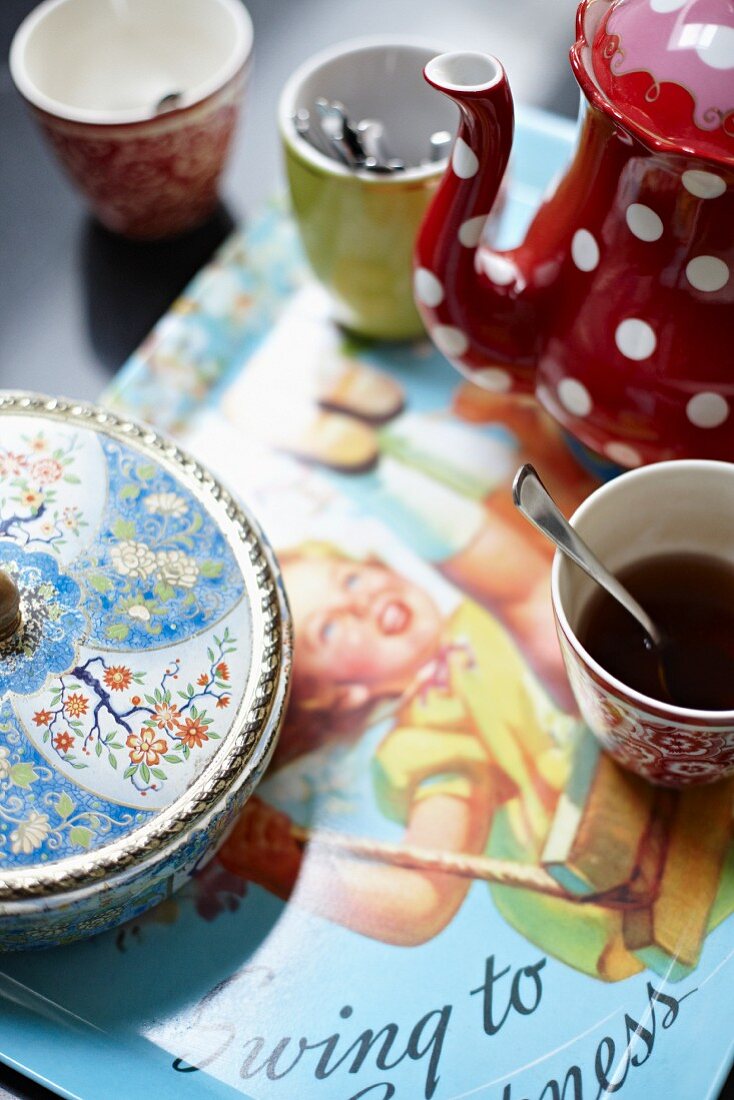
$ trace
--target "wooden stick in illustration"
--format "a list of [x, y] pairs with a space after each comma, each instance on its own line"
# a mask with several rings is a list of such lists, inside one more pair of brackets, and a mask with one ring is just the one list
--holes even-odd
[[542, 867], [475, 854], [446, 853], [428, 849], [398, 845], [387, 842], [351, 836], [327, 830], [313, 831], [293, 824], [291, 834], [299, 843], [316, 846], [333, 853], [349, 857], [382, 862], [408, 869], [445, 873], [498, 884], [514, 886], [565, 899], [572, 899], [573, 895], [564, 890]]

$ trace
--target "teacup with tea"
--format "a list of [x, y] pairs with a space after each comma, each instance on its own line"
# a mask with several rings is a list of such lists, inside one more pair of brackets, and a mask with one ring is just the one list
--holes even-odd
[[571, 518], [573, 527], [609, 570], [625, 585], [659, 628], [663, 641], [656, 647], [636, 621], [576, 565], [557, 552], [552, 571], [552, 597], [561, 648], [572, 687], [584, 719], [612, 755], [625, 766], [656, 783], [676, 788], [719, 780], [734, 772], [734, 465], [709, 461], [679, 461], [655, 464], [623, 475], [594, 492]]

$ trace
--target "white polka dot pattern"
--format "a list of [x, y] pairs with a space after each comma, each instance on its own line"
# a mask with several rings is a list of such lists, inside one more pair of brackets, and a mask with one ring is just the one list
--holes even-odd
[[689, 420], [694, 426], [704, 429], [709, 429], [718, 427], [726, 421], [730, 412], [728, 403], [722, 395], [712, 392], [703, 392], [696, 395], [689, 400], [686, 407], [686, 413]]
[[722, 260], [713, 256], [704, 255], [693, 258], [686, 266], [686, 276], [690, 284], [696, 289], [703, 292], [714, 292], [723, 288], [729, 280], [730, 272], [726, 263]]
[[444, 295], [443, 287], [440, 281], [432, 272], [425, 268], [419, 266], [414, 273], [414, 289], [415, 297], [423, 304], [431, 308], [435, 308], [443, 301]]
[[515, 281], [516, 274], [514, 266], [511, 262], [504, 257], [500, 255], [492, 253], [480, 253], [481, 265], [484, 271], [491, 281], [499, 286], [504, 286], [509, 285]]
[[664, 227], [661, 218], [649, 207], [643, 204], [633, 203], [627, 208], [625, 216], [627, 224], [631, 232], [639, 239], [646, 242], [652, 242], [657, 240], [662, 236]]
[[605, 455], [612, 461], [624, 467], [636, 467], [642, 465], [642, 460], [641, 456], [637, 450], [626, 443], [613, 441], [606, 445], [604, 449]]
[[458, 230], [458, 238], [460, 243], [465, 247], [472, 248], [477, 246], [481, 238], [482, 232], [487, 219], [487, 215], [480, 215], [464, 221]]
[[722, 195], [726, 190], [726, 183], [721, 177], [713, 173], [701, 170], [692, 169], [683, 173], [682, 178], [683, 187], [692, 195], [702, 199], [713, 199]]
[[471, 375], [472, 379], [483, 389], [496, 393], [507, 393], [512, 387], [512, 377], [505, 369], [492, 367], [494, 368], [484, 368], [473, 371]]
[[707, 36], [696, 48], [696, 52], [703, 63], [716, 70], [729, 70], [734, 69], [734, 27], [718, 24], [711, 24], [706, 26]]
[[452, 167], [455, 174], [462, 179], [468, 179], [474, 177], [478, 171], [479, 165], [477, 156], [464, 140], [463, 138], [457, 137], [452, 154]]
[[599, 247], [593, 235], [587, 229], [578, 229], [572, 238], [571, 253], [574, 263], [579, 270], [586, 272], [592, 271], [597, 267], [600, 257]]
[[465, 334], [459, 329], [453, 326], [437, 325], [430, 332], [431, 338], [438, 349], [449, 358], [457, 357], [463, 355], [468, 348], [468, 340]]
[[619, 350], [626, 358], [637, 361], [645, 359], [652, 355], [656, 346], [656, 337], [653, 329], [647, 322], [636, 318], [629, 318], [619, 324], [615, 332], [615, 342]]
[[592, 407], [592, 401], [589, 393], [585, 386], [577, 380], [572, 378], [565, 378], [559, 383], [558, 390], [559, 399], [565, 408], [574, 415], [581, 417], [588, 415]]

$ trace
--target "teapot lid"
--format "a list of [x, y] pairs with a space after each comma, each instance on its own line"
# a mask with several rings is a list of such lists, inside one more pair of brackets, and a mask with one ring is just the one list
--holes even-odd
[[276, 566], [255, 522], [197, 462], [147, 428], [129, 423], [102, 409], [33, 395], [0, 393], [0, 882], [0, 899], [51, 894], [72, 882], [75, 888], [107, 880], [202, 825], [215, 806], [259, 770], [272, 746], [288, 668], [288, 620]]
[[571, 55], [578, 75], [579, 47], [584, 46], [582, 64], [608, 104], [648, 142], [715, 160], [734, 161], [734, 3], [730, 0], [585, 0], [579, 12], [579, 39]]

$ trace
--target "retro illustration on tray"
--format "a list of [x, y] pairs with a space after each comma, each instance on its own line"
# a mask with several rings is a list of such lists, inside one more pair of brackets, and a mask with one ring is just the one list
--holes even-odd
[[235, 1014], [254, 971], [266, 973], [272, 953], [249, 925], [262, 919], [306, 920], [307, 935], [338, 942], [343, 934], [409, 957], [435, 944], [452, 959], [451, 935], [486, 937], [497, 951], [509, 933], [601, 990], [652, 977], [677, 989], [695, 972], [708, 939], [734, 908], [733, 784], [682, 793], [654, 789], [620, 769], [600, 749], [574, 712], [555, 639], [547, 590], [549, 548], [512, 510], [508, 488], [517, 465], [531, 460], [541, 468], [565, 511], [570, 512], [595, 484], [576, 463], [556, 427], [530, 403], [484, 392], [464, 381], [446, 391], [446, 366], [422, 344], [390, 349], [384, 365], [374, 348], [358, 345], [332, 330], [319, 291], [308, 286], [298, 294], [189, 438], [215, 468], [237, 472], [237, 486], [264, 518], [279, 556], [292, 606], [296, 636], [292, 704], [271, 769], [212, 863], [182, 893], [117, 935], [120, 958], [147, 951], [170, 928], [213, 924], [220, 936], [238, 936], [240, 968], [203, 993], [193, 1009], [153, 1027], [152, 1038], [185, 1061], [234, 1081]]
[[[592, 481], [575, 463], [556, 428], [534, 405], [460, 384], [448, 410], [431, 409], [419, 350], [412, 349], [388, 376], [369, 349], [345, 342], [326, 322], [318, 294], [303, 290], [219, 403], [235, 429], [316, 468], [398, 532], [441, 573], [423, 590], [374, 554], [350, 554], [328, 539], [278, 547], [294, 616], [296, 640], [292, 704], [270, 776], [217, 857], [225, 869], [365, 935], [402, 945], [425, 942], [445, 928], [462, 903], [473, 877], [441, 870], [440, 855], [486, 855], [491, 861], [486, 872], [493, 903], [509, 923], [546, 952], [599, 979], [621, 980], [647, 967], [679, 978], [695, 966], [706, 935], [734, 906], [734, 886], [721, 871], [731, 846], [732, 784], [726, 783], [704, 794], [657, 791], [612, 764], [576, 718], [562, 669], [547, 594], [549, 547], [513, 513], [508, 484], [519, 463], [530, 459], [543, 469], [567, 512], [589, 493]], [[350, 848], [348, 836], [313, 844], [303, 821], [286, 817], [279, 793], [322, 766], [327, 748], [348, 745], [387, 718], [391, 727], [377, 744], [370, 765], [375, 811], [402, 826], [401, 848], [418, 852], [415, 867], [398, 866], [380, 845]], [[681, 873], [699, 883], [682, 939], [676, 916]], [[469, 596], [443, 617], [435, 606], [429, 586], [446, 582]], [[275, 529], [287, 530], [272, 486], [260, 499]], [[709, 823], [705, 853], [692, 825], [703, 812]], [[274, 415], [287, 377], [292, 395], [283, 416]], [[427, 870], [418, 856], [427, 849], [440, 858]], [[290, 367], [299, 347], [298, 376]]]
[[[617, 767], [576, 719], [555, 706], [524, 661], [513, 639], [489, 613], [457, 594], [455, 609], [443, 616], [430, 594], [373, 556], [359, 560], [332, 545], [309, 543], [281, 556], [294, 616], [296, 641], [293, 702], [269, 778], [244, 811], [217, 858], [227, 870], [361, 934], [405, 947], [426, 942], [446, 927], [462, 903], [474, 875], [457, 873], [450, 859], [441, 867], [441, 855], [486, 853], [492, 860], [485, 871], [493, 902], [502, 917], [545, 952], [590, 975], [612, 982], [647, 967], [680, 977], [695, 965], [705, 933], [728, 915], [734, 903], [734, 883], [719, 876], [731, 842], [732, 784], [685, 794], [657, 791]], [[405, 829], [399, 846], [409, 855], [397, 865], [379, 843], [350, 849], [349, 836], [319, 844], [318, 824], [312, 838], [302, 819], [307, 802], [290, 818], [284, 811], [300, 781], [311, 797], [325, 766], [339, 787], [339, 763], [328, 763], [330, 749], [337, 757], [372, 726], [390, 727], [379, 741], [370, 764], [376, 811]], [[676, 916], [681, 899], [675, 888], [684, 869], [700, 886], [688, 912], [686, 941], [679, 940]], [[703, 815], [708, 825], [704, 852], [697, 837]], [[421, 867], [426, 851], [438, 856], [431, 867]]]
[[[474, 879], [485, 879], [496, 911], [528, 940], [575, 969], [606, 981], [622, 980], [648, 967], [673, 979], [695, 967], [706, 933], [726, 917], [734, 904], [734, 884], [721, 871], [730, 849], [732, 785], [682, 794], [655, 790], [623, 771], [601, 753], [557, 689], [559, 678], [553, 663], [534, 660], [542, 619], [521, 613], [549, 565], [528, 528], [507, 526], [518, 546], [497, 577], [484, 581], [484, 607], [457, 592], [461, 574], [454, 569], [451, 585], [428, 569], [422, 586], [412, 580], [410, 563], [396, 568], [383, 558], [392, 540], [378, 527], [370, 549], [344, 548], [335, 536], [318, 538], [320, 513], [328, 514], [335, 492], [314, 472], [297, 489], [302, 500], [310, 492], [312, 538], [278, 547], [295, 623], [296, 650], [291, 708], [269, 777], [244, 811], [217, 858], [231, 890], [232, 878], [255, 884], [366, 937], [408, 947], [429, 941], [451, 923]], [[508, 410], [505, 402], [463, 389], [454, 398], [480, 430], [502, 430], [498, 473], [511, 465], [501, 447], [564, 463], [572, 461], [550, 427], [541, 430], [531, 409]], [[270, 529], [293, 537], [295, 491], [281, 472], [297, 465], [282, 457], [277, 477], [260, 454], [248, 490], [268, 513]], [[319, 800], [350, 802], [349, 754], [363, 737], [375, 742], [369, 765], [373, 793], [364, 814], [333, 827]], [[400, 856], [370, 837], [370, 819], [376, 814], [401, 826]], [[681, 878], [698, 884], [682, 937], [677, 920]], [[212, 872], [197, 887], [199, 907], [210, 914], [219, 908], [206, 887], [224, 880]], [[501, 548], [507, 545], [501, 510], [486, 522]], [[451, 858], [482, 855], [488, 860], [462, 869]], [[708, 823], [704, 849], [693, 824], [704, 814]], [[224, 435], [220, 445], [231, 457], [234, 436]], [[433, 517], [437, 539], [442, 522]], [[232, 391], [222, 400], [231, 409]]]
[[[297, 978], [293, 966], [331, 966], [332, 953], [348, 949], [352, 968], [365, 952], [374, 966], [415, 969], [424, 950], [449, 968], [479, 943], [501, 956], [510, 931], [515, 954], [521, 944], [599, 989], [625, 988], [632, 979], [687, 994], [707, 940], [734, 908], [733, 783], [679, 793], [653, 788], [616, 766], [570, 710], [557, 703], [523, 655], [525, 639], [419, 559], [384, 528], [350, 508], [319, 472], [305, 470], [285, 456], [268, 456], [220, 424], [219, 453], [241, 463], [243, 491], [268, 514], [291, 603], [296, 637], [292, 703], [271, 768], [210, 865], [178, 896], [117, 935], [121, 960], [144, 956], [172, 930], [208, 925], [241, 963], [181, 1014], [153, 1026], [151, 1034], [183, 1067], [198, 1066], [257, 1096], [284, 1095], [306, 1065], [309, 1056], [273, 1037], [269, 1056], [265, 1024], [246, 1007], [257, 990], [278, 982], [279, 966], [286, 966], [287, 986], [311, 1008], [277, 1032], [277, 1009], [268, 1027], [275, 1036], [293, 1034], [321, 1016], [306, 979]], [[402, 997], [392, 989], [390, 1012], [398, 1015]], [[355, 1069], [368, 1063], [365, 1046], [352, 1062]], [[356, 1084], [351, 1091], [323, 1092], [329, 1096], [359, 1096]], [[210, 435], [211, 424], [203, 423], [199, 439]]]
[[[533, 453], [565, 507], [573, 509], [594, 485], [574, 461], [557, 430], [530, 402], [484, 393], [468, 383], [457, 389], [448, 407], [436, 406], [435, 394], [446, 365], [431, 359], [429, 347], [421, 344], [392, 352], [397, 370], [385, 371], [370, 350], [343, 338], [328, 322], [328, 303], [315, 287], [298, 293], [281, 317], [278, 326], [250, 358], [247, 368], [222, 395], [222, 411], [236, 428], [274, 448], [331, 474], [347, 494], [355, 496], [370, 514], [378, 516], [439, 571], [521, 635], [526, 655], [560, 700], [570, 702], [547, 597], [547, 576], [552, 554], [544, 540], [528, 528], [513, 508], [508, 490], [516, 468]], [[284, 408], [280, 394], [287, 383], [290, 399]], [[290, 370], [297, 353], [298, 372]]]

